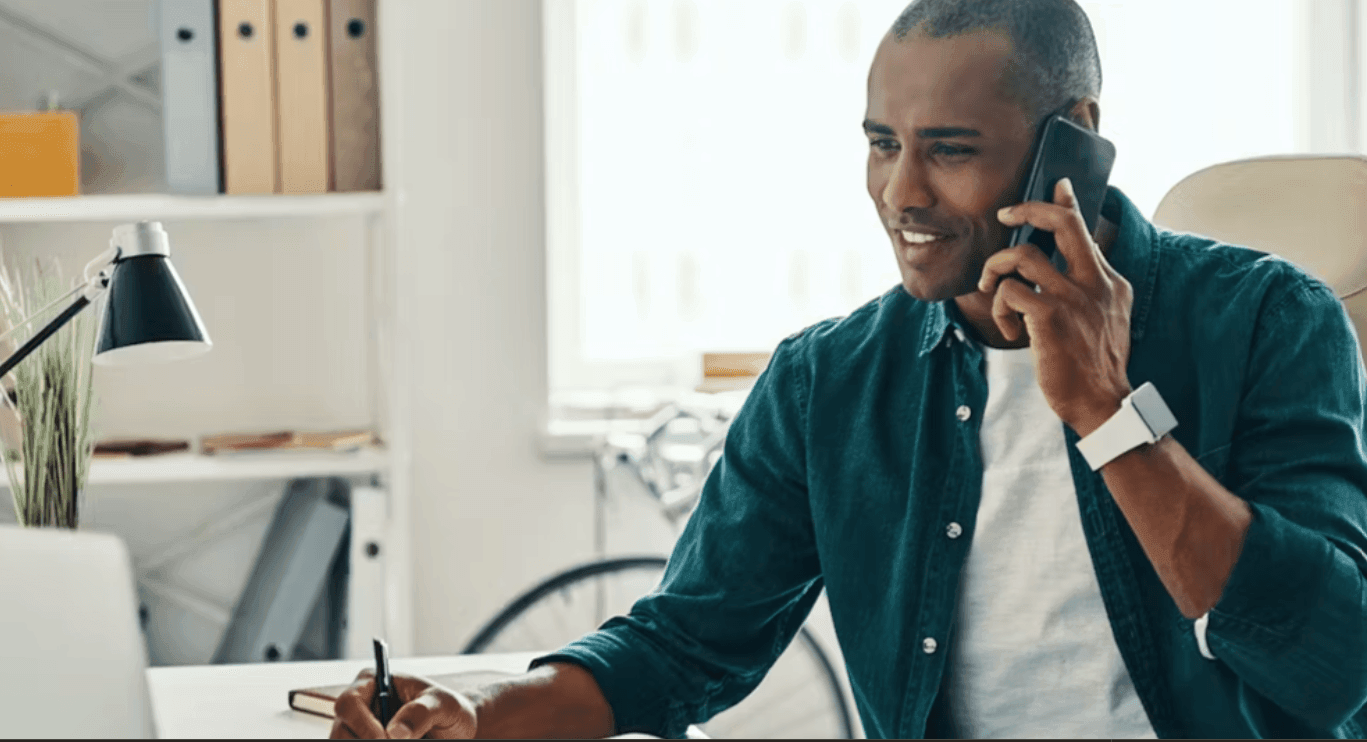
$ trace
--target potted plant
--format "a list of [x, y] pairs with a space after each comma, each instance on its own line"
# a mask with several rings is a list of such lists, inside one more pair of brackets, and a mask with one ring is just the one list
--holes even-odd
[[[80, 503], [93, 451], [92, 413], [94, 404], [92, 359], [99, 313], [91, 312], [75, 318], [3, 378], [5, 403], [0, 409], [0, 439], [16, 515], [21, 526], [78, 528]], [[32, 270], [16, 281], [4, 261], [0, 261], [0, 328], [14, 328], [35, 312], [57, 303], [70, 289], [55, 258], [48, 268], [35, 259]], [[52, 317], [45, 312], [0, 341], [0, 358], [6, 357], [22, 345]]]

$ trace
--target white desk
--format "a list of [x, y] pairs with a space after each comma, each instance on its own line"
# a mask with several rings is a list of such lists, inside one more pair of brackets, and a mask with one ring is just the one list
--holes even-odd
[[[158, 735], [163, 738], [327, 738], [332, 721], [289, 709], [288, 691], [313, 686], [351, 683], [362, 668], [374, 665], [360, 660], [150, 668], [147, 672]], [[523, 672], [539, 653], [499, 655], [469, 655], [445, 657], [394, 658], [391, 670], [420, 676], [469, 671]]]

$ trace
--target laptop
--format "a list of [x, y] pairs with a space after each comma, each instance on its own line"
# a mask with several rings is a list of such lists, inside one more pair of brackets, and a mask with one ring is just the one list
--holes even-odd
[[0, 673], [0, 736], [19, 738], [152, 738], [155, 731], [146, 674], [146, 650], [140, 627], [130, 557], [121, 539], [107, 534], [0, 526]]

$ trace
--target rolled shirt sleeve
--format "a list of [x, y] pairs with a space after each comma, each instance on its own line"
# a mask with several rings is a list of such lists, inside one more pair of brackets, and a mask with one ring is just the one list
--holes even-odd
[[801, 334], [781, 343], [729, 430], [723, 455], [706, 482], [697, 507], [675, 547], [660, 586], [636, 603], [627, 616], [611, 618], [598, 630], [533, 663], [566, 662], [577, 664], [591, 672], [613, 710], [618, 733], [644, 732], [664, 737], [681, 737], [689, 724], [701, 723], [738, 702], [754, 689], [801, 627], [822, 587], [806, 483], [806, 416], [809, 388]]
[[1367, 465], [1363, 447], [1364, 409], [1367, 391], [1358, 341], [1342, 304], [1325, 285], [1305, 278], [1290, 286], [1261, 312], [1230, 456], [1228, 487], [1251, 505], [1252, 520], [1238, 560], [1217, 605], [1207, 614], [1208, 625], [1196, 628], [1207, 655], [1227, 664], [1244, 682], [1288, 712], [1322, 729], [1335, 729], [1367, 703], [1367, 607], [1364, 575], [1367, 571]]

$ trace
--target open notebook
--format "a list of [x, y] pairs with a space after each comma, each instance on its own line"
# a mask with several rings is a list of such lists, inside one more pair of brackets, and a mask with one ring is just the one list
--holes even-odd
[[[289, 691], [289, 704], [292, 709], [333, 719], [335, 699], [349, 687], [350, 683], [293, 690]], [[512, 677], [514, 674], [488, 671], [473, 671], [457, 673], [427, 676], [427, 680], [454, 690], [460, 690]]]

